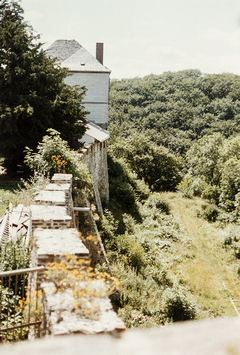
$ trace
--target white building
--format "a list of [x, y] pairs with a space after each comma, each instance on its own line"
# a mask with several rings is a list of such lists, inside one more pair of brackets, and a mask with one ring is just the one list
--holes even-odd
[[87, 165], [92, 176], [94, 192], [97, 205], [100, 212], [102, 211], [101, 203], [101, 199], [109, 200], [108, 166], [107, 168], [107, 140], [110, 136], [106, 130], [108, 123], [108, 112], [109, 90], [110, 75], [111, 71], [103, 65], [103, 43], [96, 43], [96, 58], [93, 56], [75, 40], [56, 40], [46, 51], [51, 58], [56, 58], [61, 67], [67, 68], [70, 75], [65, 78], [65, 82], [72, 86], [76, 85], [87, 87], [86, 95], [82, 102], [86, 110], [90, 112], [87, 118], [89, 122], [86, 127], [87, 129], [81, 141], [85, 143], [81, 159]]
[[109, 82], [111, 71], [103, 65], [103, 43], [96, 43], [96, 58], [93, 56], [75, 40], [57, 40], [47, 49], [47, 53], [51, 58], [56, 58], [61, 66], [67, 68], [70, 75], [65, 80], [66, 83], [72, 86], [76, 85], [83, 86], [87, 88], [86, 96], [84, 97], [83, 102], [86, 110], [90, 112], [90, 113], [87, 117], [90, 122], [93, 122], [103, 128], [107, 129], [108, 119]]

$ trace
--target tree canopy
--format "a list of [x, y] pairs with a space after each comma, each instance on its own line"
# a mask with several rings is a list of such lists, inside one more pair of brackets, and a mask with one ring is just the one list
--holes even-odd
[[111, 80], [110, 91], [109, 130], [113, 130], [117, 127], [122, 136], [126, 138], [134, 133], [142, 133], [158, 145], [163, 145], [173, 151], [184, 155], [194, 142], [207, 134], [210, 135], [216, 132], [222, 133], [225, 138], [240, 131], [240, 95], [240, 76], [232, 74], [212, 74], [204, 75], [198, 70], [185, 70], [177, 72], [167, 72], [160, 75], [149, 75], [142, 78]]
[[39, 41], [39, 36], [35, 34], [30, 25], [24, 21], [23, 10], [17, 1], [2, 0], [0, 7], [0, 156], [5, 157], [10, 165], [22, 163], [25, 147], [36, 148], [37, 144], [45, 134], [48, 127], [61, 131], [63, 139], [67, 140], [71, 148], [79, 149], [79, 140], [85, 132], [86, 117], [87, 113], [81, 103], [85, 92], [85, 88], [73, 88], [64, 83], [63, 79], [67, 76], [67, 70], [59, 67], [54, 60], [46, 56]]
[[109, 147], [109, 153], [118, 158], [123, 158], [131, 169], [136, 173], [138, 179], [143, 179], [152, 191], [165, 191], [174, 190], [181, 179], [181, 174], [182, 162], [181, 158], [173, 154], [166, 148], [162, 146], [158, 146], [150, 141], [146, 136], [133, 134], [134, 135], [126, 139], [122, 139]]

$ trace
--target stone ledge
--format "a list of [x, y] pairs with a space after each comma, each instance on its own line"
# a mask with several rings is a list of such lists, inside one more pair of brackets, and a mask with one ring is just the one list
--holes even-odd
[[[48, 312], [45, 311], [47, 328], [49, 333], [54, 336], [65, 335], [73, 333], [94, 334], [124, 331], [126, 328], [123, 322], [118, 318], [117, 314], [113, 311], [111, 303], [108, 297], [103, 298], [97, 297], [94, 298], [93, 306], [97, 303], [100, 307], [99, 319], [95, 320], [86, 318], [81, 316], [72, 310], [75, 301], [72, 295], [72, 290], [68, 289], [62, 292], [53, 293], [55, 288], [53, 284], [45, 282], [40, 285], [43, 290], [44, 300], [44, 306]], [[100, 290], [103, 284], [99, 281], [94, 281], [94, 287]]]
[[78, 258], [89, 258], [89, 252], [83, 243], [79, 236], [77, 229], [73, 228], [59, 230], [53, 229], [45, 229], [37, 228], [34, 233], [34, 238], [36, 243], [37, 249], [37, 258], [47, 258], [51, 256], [59, 257], [63, 254], [69, 254]]
[[67, 174], [55, 173], [52, 178], [51, 181], [54, 183], [71, 183], [72, 181], [72, 176], [73, 178], [72, 174]]
[[32, 213], [32, 220], [33, 222], [38, 221], [48, 221], [52, 220], [61, 221], [71, 221], [71, 216], [69, 216], [67, 212], [67, 208], [62, 206], [56, 206], [36, 205], [32, 205], [31, 204], [30, 209]]
[[65, 206], [66, 204], [66, 195], [65, 191], [50, 191], [44, 190], [35, 196], [35, 202], [39, 204], [47, 204], [57, 206]]

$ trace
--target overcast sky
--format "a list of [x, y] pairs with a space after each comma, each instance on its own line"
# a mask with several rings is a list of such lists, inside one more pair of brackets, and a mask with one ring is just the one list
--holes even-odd
[[25, 12], [25, 18], [41, 36], [41, 41], [45, 43], [45, 48], [57, 39], [75, 39], [92, 54], [95, 55], [95, 42], [104, 42], [104, 64], [112, 71], [111, 78], [123, 78], [142, 77], [149, 74], [160, 74], [166, 71], [176, 71], [186, 69], [199, 69], [204, 73], [217, 73], [230, 72], [240, 75], [240, 0], [22, 0], [21, 5]]

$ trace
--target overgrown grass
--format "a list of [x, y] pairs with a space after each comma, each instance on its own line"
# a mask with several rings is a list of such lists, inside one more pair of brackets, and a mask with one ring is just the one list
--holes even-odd
[[[229, 298], [230, 294], [235, 299], [239, 299], [239, 291], [240, 281], [237, 273], [238, 263], [231, 249], [224, 251], [223, 246], [223, 241], [229, 236], [227, 230], [219, 227], [219, 223], [214, 224], [197, 217], [197, 212], [204, 201], [199, 198], [194, 198], [190, 200], [182, 197], [178, 194], [170, 194], [174, 198], [169, 199], [170, 205], [173, 213], [179, 222], [180, 228], [191, 243], [187, 255], [185, 245], [179, 245], [178, 254], [182, 261], [174, 266], [172, 270], [173, 273], [182, 277], [190, 288], [198, 304], [198, 318], [236, 315]], [[227, 293], [224, 287], [223, 282], [227, 285], [228, 291]], [[171, 196], [168, 194], [164, 194], [165, 197]]]
[[121, 222], [122, 228], [120, 234], [118, 224], [120, 223], [109, 210], [105, 211], [105, 215], [102, 219], [102, 235], [113, 272], [119, 278], [121, 286], [121, 294], [118, 306], [118, 313], [125, 322], [128, 327], [148, 327], [155, 326], [171, 321], [190, 319], [196, 318], [196, 307], [191, 290], [184, 279], [177, 278], [172, 271], [174, 265], [182, 262], [178, 252], [179, 245], [183, 244], [188, 245], [187, 239], [181, 234], [178, 224], [170, 213], [170, 209], [168, 201], [159, 194], [155, 193], [150, 195], [148, 199], [141, 202], [137, 202], [137, 207], [141, 218], [141, 222], [135, 220], [130, 214], [124, 213]]
[[[122, 214], [122, 220], [123, 232], [119, 234], [118, 221], [109, 210], [102, 219], [102, 235], [113, 272], [119, 278], [121, 286], [121, 294], [118, 306], [118, 314], [125, 322], [128, 327], [151, 327], [168, 322], [189, 319], [200, 319], [221, 316], [232, 316], [236, 314], [230, 300], [229, 295], [234, 299], [239, 299], [240, 273], [240, 263], [238, 257], [240, 257], [240, 230], [235, 227], [222, 229], [219, 223], [198, 217], [198, 212], [203, 203], [202, 199], [193, 197], [192, 199], [184, 198], [180, 193], [163, 193], [159, 194], [151, 194], [147, 200], [137, 203], [138, 209], [142, 222], [137, 221], [129, 214]], [[224, 283], [227, 287], [228, 291], [225, 290]]]

